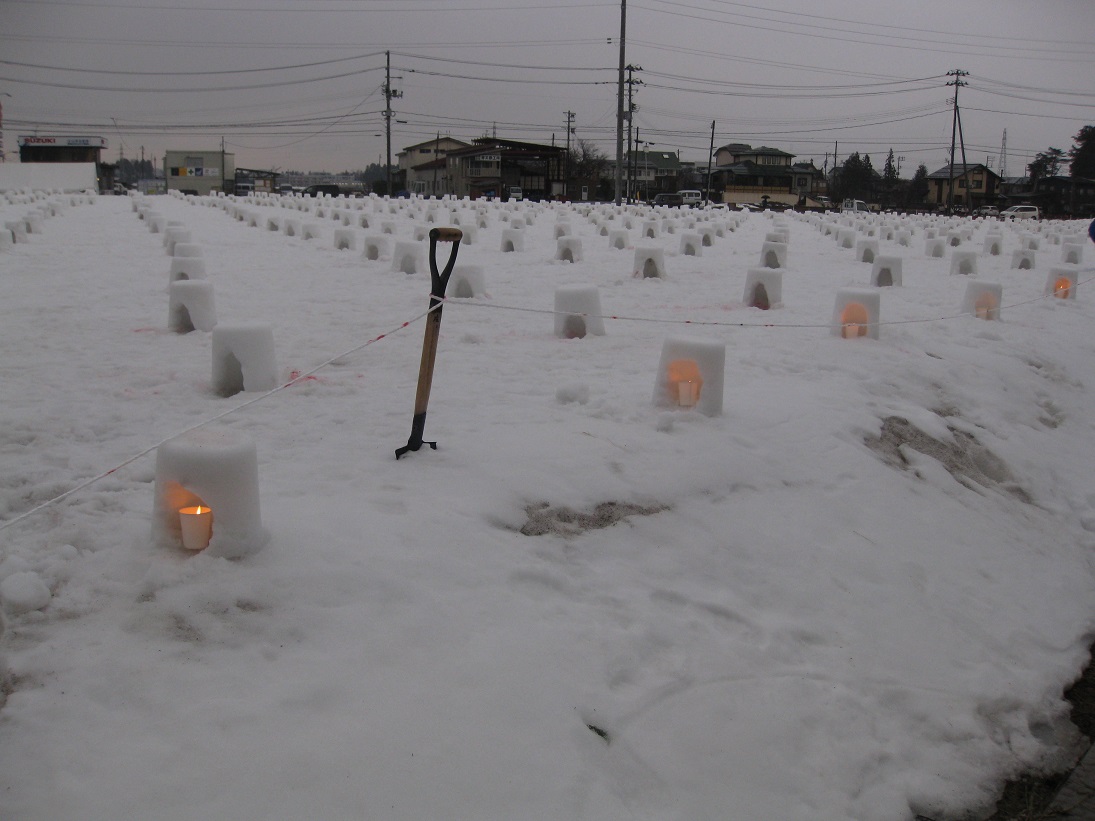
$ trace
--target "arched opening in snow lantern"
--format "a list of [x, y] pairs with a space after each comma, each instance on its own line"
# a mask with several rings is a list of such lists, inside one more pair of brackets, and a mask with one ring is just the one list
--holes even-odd
[[862, 261], [868, 263], [873, 263], [875, 259], [875, 254], [872, 248], [868, 247], [864, 247], [862, 254]]
[[574, 262], [574, 256], [572, 248], [569, 246], [563, 246], [559, 252], [559, 260], [562, 261], [572, 263]]
[[677, 359], [671, 361], [667, 367], [667, 388], [672, 402], [682, 407], [690, 408], [695, 406], [699, 400], [702, 388], [703, 381], [698, 363], [691, 359]]
[[868, 309], [862, 303], [850, 302], [842, 310], [840, 319], [842, 330], [841, 334], [845, 339], [868, 335], [869, 315]]
[[642, 273], [642, 278], [658, 278], [659, 276], [658, 266], [656, 260], [652, 257], [648, 257], [644, 262]]
[[963, 257], [958, 260], [957, 267], [957, 273], [961, 275], [971, 275], [975, 273], [976, 265], [975, 259], [970, 257]]
[[771, 306], [767, 290], [762, 282], [758, 282], [753, 291], [750, 306], [764, 310], [769, 310]]
[[185, 304], [180, 303], [175, 306], [173, 311], [169, 319], [169, 328], [179, 334], [186, 334], [195, 331], [196, 327], [193, 322], [189, 310]]
[[990, 320], [996, 317], [998, 313], [999, 305], [998, 301], [995, 295], [987, 291], [981, 293], [977, 298], [974, 305], [975, 316], [982, 319]]
[[244, 391], [244, 379], [241, 361], [229, 350], [224, 356], [220, 363], [219, 378], [215, 386], [216, 392], [221, 396], [227, 398]]
[[769, 249], [766, 253], [764, 259], [764, 267], [773, 269], [777, 269], [781, 267], [779, 261], [778, 255], [774, 249]]
[[989, 255], [994, 256], [999, 256], [1001, 253], [1001, 245], [999, 241], [993, 239], [988, 245], [986, 250]]
[[1082, 251], [1080, 247], [1074, 246], [1066, 246], [1062, 255], [1062, 261], [1067, 264], [1080, 264], [1082, 256]]
[[417, 271], [417, 267], [415, 254], [411, 253], [405, 253], [399, 262], [398, 269], [400, 271], [407, 274], [415, 274]]
[[1054, 296], [1059, 298], [1066, 299], [1070, 297], [1072, 285], [1071, 279], [1066, 276], [1058, 276], [1054, 282], [1053, 291]]
[[504, 253], [515, 252], [515, 247], [513, 239], [504, 239], [502, 243], [501, 251]]
[[585, 337], [587, 333], [585, 318], [576, 314], [570, 314], [565, 319], [563, 326], [563, 336], [567, 339], [580, 339]]
[[1023, 256], [1019, 261], [1018, 268], [1020, 270], [1030, 270], [1032, 267], [1032, 263], [1031, 259], [1027, 256]]
[[455, 298], [474, 298], [474, 292], [471, 284], [465, 276], [456, 281], [453, 296]]
[[888, 267], [881, 267], [877, 276], [877, 285], [880, 287], [886, 287], [893, 286], [894, 282], [892, 270]]

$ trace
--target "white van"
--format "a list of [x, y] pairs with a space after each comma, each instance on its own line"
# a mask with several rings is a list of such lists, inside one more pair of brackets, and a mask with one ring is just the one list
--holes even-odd
[[684, 207], [698, 207], [703, 204], [704, 200], [701, 190], [682, 190], [678, 192], [682, 199], [682, 203]]
[[1030, 205], [1016, 205], [1008, 208], [1000, 213], [1000, 219], [1005, 220], [1028, 219], [1040, 220], [1040, 212], [1038, 207]]
[[870, 209], [864, 201], [852, 199], [846, 199], [842, 201], [841, 211], [844, 213], [870, 213]]

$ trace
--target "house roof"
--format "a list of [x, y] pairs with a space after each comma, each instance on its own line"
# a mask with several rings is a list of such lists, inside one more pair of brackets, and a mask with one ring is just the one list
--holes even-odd
[[978, 170], [986, 172], [996, 177], [1000, 176], [981, 163], [971, 164], [954, 163], [953, 167], [953, 175], [951, 171], [952, 165], [944, 166], [936, 171], [928, 175], [927, 179], [942, 179], [949, 180], [951, 177], [958, 178], [968, 173]]
[[717, 170], [728, 172], [737, 176], [784, 177], [790, 177], [794, 172], [791, 166], [782, 166], [762, 165], [749, 160], [727, 165], [719, 166]]
[[658, 170], [678, 170], [681, 164], [676, 153], [671, 151], [636, 151], [625, 158], [625, 163], [631, 163], [638, 167], [653, 167]]

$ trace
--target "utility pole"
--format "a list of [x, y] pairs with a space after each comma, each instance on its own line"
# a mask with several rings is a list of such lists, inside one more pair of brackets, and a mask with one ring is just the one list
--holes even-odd
[[633, 89], [636, 84], [642, 84], [642, 80], [635, 80], [633, 74], [637, 71], [642, 71], [642, 67], [629, 64], [626, 68], [628, 75], [627, 83], [628, 87], [628, 110], [627, 114], [628, 128], [628, 176], [626, 189], [628, 199], [631, 198], [635, 164], [633, 149], [632, 129], [634, 121], [633, 114], [639, 109], [633, 102]]
[[[969, 73], [961, 70], [948, 71], [946, 76], [956, 78], [947, 83], [947, 87], [954, 86], [955, 90], [953, 101], [952, 136], [950, 152], [948, 198], [948, 211], [953, 208], [954, 192], [954, 166], [956, 139], [959, 127], [959, 116], [958, 93], [960, 87], [967, 84], [960, 79]], [[964, 140], [963, 143], [963, 164], [965, 167], [964, 148]]]
[[618, 72], [617, 109], [616, 161], [614, 187], [614, 201], [617, 206], [621, 205], [623, 189], [623, 128], [625, 116], [624, 111], [624, 88], [626, 29], [626, 0], [621, 0], [621, 13]]
[[1006, 176], [1007, 171], [1006, 162], [1006, 156], [1007, 134], [1006, 129], [1003, 130], [1002, 142], [1000, 152], [1000, 176], [1002, 181]]
[[707, 173], [707, 182], [706, 187], [705, 200], [711, 201], [712, 167], [714, 152], [714, 142], [716, 121], [712, 120], [709, 152], [709, 157]]
[[569, 200], [569, 185], [571, 173], [570, 159], [571, 155], [570, 137], [574, 130], [573, 123], [577, 116], [572, 112], [568, 110], [566, 113], [567, 119], [567, 136], [566, 151], [565, 172], [563, 192], [563, 196], [564, 200]]
[[386, 142], [386, 176], [387, 196], [392, 197], [392, 174], [391, 151], [391, 124], [393, 113], [391, 106], [391, 99], [403, 97], [401, 91], [393, 90], [391, 84], [390, 51], [386, 51], [386, 70], [383, 91], [386, 105], [383, 114], [385, 120]]

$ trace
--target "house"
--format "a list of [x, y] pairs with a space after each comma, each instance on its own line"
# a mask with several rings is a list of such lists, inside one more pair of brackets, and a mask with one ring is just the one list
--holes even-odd
[[1085, 217], [1095, 211], [1095, 180], [1080, 177], [1062, 176], [1038, 177], [1030, 189], [1020, 192], [1008, 198], [1008, 204], [1030, 204], [1039, 206], [1043, 217], [1080, 218]]
[[197, 195], [207, 195], [214, 191], [227, 192], [235, 186], [236, 174], [234, 154], [219, 150], [205, 151], [185, 150], [168, 150], [165, 154], [164, 163], [166, 187], [168, 191], [174, 190], [191, 192]]
[[449, 137], [439, 137], [435, 139], [409, 146], [397, 154], [399, 173], [404, 181], [405, 188], [412, 193], [424, 196], [441, 196], [451, 192], [451, 179], [448, 173], [447, 157], [450, 152], [471, 147], [469, 143]]
[[563, 194], [566, 153], [566, 148], [490, 137], [473, 139], [471, 147], [451, 150], [446, 155], [446, 165], [451, 193], [458, 197], [505, 197], [512, 188], [522, 189], [524, 199], [537, 200], [550, 199]]
[[985, 165], [980, 163], [947, 165], [928, 175], [929, 191], [928, 200], [938, 206], [961, 205], [972, 209], [984, 205], [995, 204], [1000, 194], [1000, 177]]
[[817, 194], [824, 185], [823, 175], [810, 163], [793, 164], [794, 155], [779, 149], [763, 146], [755, 148], [745, 143], [732, 143], [716, 148], [712, 192], [722, 191], [722, 200], [727, 203], [758, 203], [764, 201], [793, 205], [798, 203], [801, 195]]
[[678, 180], [681, 170], [681, 164], [678, 154], [674, 151], [665, 151], [645, 149], [625, 154], [625, 178], [631, 181], [630, 190], [631, 198], [640, 201], [651, 201], [658, 193], [678, 191]]
[[102, 153], [107, 147], [107, 139], [97, 136], [60, 136], [34, 135], [18, 137], [20, 164], [45, 163], [92, 164], [96, 170], [97, 183], [100, 191], [110, 191], [113, 187], [113, 167], [102, 160]]

